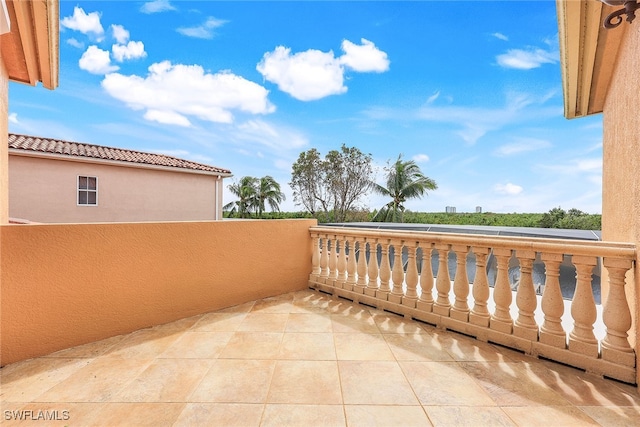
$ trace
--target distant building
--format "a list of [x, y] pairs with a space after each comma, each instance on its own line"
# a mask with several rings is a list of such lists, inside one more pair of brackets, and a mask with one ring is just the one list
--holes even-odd
[[482, 213], [482, 207], [480, 206], [476, 206], [476, 213]]
[[222, 219], [223, 193], [223, 179], [232, 175], [229, 170], [164, 155], [25, 135], [9, 134], [9, 215], [16, 223], [21, 219], [33, 222], [58, 223], [165, 221], [212, 220]]
[[456, 207], [450, 206], [446, 206], [445, 210], [447, 214], [448, 213], [456, 213]]

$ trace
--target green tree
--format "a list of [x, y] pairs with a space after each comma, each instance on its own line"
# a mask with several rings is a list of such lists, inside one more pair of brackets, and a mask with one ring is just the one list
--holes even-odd
[[322, 215], [322, 219], [328, 221], [343, 222], [347, 220], [349, 213], [356, 209], [361, 198], [370, 190], [373, 171], [371, 164], [372, 159], [370, 154], [365, 154], [355, 147], [348, 147], [343, 144], [340, 150], [333, 150], [327, 153], [323, 160], [318, 151], [314, 148], [300, 154], [298, 160], [292, 165], [292, 178], [289, 184], [293, 190], [294, 202], [298, 205], [302, 205], [308, 212], [317, 217]]
[[392, 222], [402, 222], [405, 209], [404, 204], [408, 199], [417, 198], [421, 198], [429, 190], [433, 190], [437, 189], [437, 185], [434, 180], [424, 175], [417, 164], [412, 160], [403, 161], [401, 153], [395, 162], [390, 166], [386, 168], [386, 187], [375, 183], [373, 185], [374, 192], [384, 196], [390, 197], [391, 201], [381, 208], [373, 218], [373, 221]]
[[276, 182], [274, 178], [270, 176], [261, 177], [257, 183], [255, 196], [256, 198], [256, 205], [258, 217], [262, 218], [266, 202], [270, 207], [272, 211], [279, 211], [279, 204], [285, 200], [285, 196], [278, 182]]
[[256, 192], [258, 179], [250, 176], [244, 176], [237, 182], [229, 185], [228, 189], [239, 199], [229, 203], [223, 207], [223, 209], [229, 211], [231, 215], [236, 215], [241, 218], [246, 218], [250, 217], [252, 212], [256, 210], [257, 204]]

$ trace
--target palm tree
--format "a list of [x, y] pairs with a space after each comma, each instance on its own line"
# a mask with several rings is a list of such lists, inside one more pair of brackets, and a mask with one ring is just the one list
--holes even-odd
[[274, 180], [271, 176], [266, 176], [261, 178], [257, 184], [256, 191], [256, 208], [258, 213], [258, 217], [262, 217], [262, 214], [265, 210], [265, 202], [268, 203], [272, 211], [279, 211], [279, 204], [285, 200], [285, 196], [280, 187], [279, 183]]
[[237, 213], [240, 218], [245, 218], [250, 217], [252, 211], [256, 210], [257, 204], [257, 200], [256, 196], [257, 192], [258, 179], [250, 176], [246, 176], [241, 178], [239, 182], [228, 185], [229, 190], [240, 199], [223, 206], [223, 209], [229, 211], [232, 215]]
[[404, 204], [406, 200], [414, 198], [420, 198], [429, 190], [433, 190], [437, 189], [437, 185], [435, 181], [424, 175], [417, 164], [413, 160], [403, 161], [401, 153], [395, 163], [386, 169], [386, 187], [380, 185], [376, 183], [373, 184], [373, 191], [381, 195], [391, 197], [392, 200], [380, 209], [374, 216], [373, 221], [394, 222], [402, 222], [402, 214], [405, 209]]

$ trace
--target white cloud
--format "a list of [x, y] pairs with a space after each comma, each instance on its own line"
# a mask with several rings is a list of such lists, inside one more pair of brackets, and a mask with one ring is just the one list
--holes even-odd
[[501, 33], [497, 32], [495, 33], [494, 33], [491, 35], [498, 39], [505, 41], [507, 41], [510, 39], [505, 35]]
[[427, 99], [426, 104], [431, 104], [437, 100], [440, 95], [440, 91], [436, 91], [435, 93], [428, 98]]
[[105, 32], [100, 22], [100, 14], [97, 12], [93, 12], [86, 14], [82, 8], [75, 6], [73, 16], [64, 18], [59, 22], [63, 27], [78, 31], [84, 34], [93, 34], [100, 40]]
[[551, 145], [549, 141], [532, 138], [518, 138], [518, 141], [513, 143], [503, 145], [497, 148], [493, 153], [498, 156], [503, 157], [520, 154], [526, 152], [534, 151], [550, 147]]
[[518, 195], [522, 193], [523, 189], [521, 186], [510, 183], [506, 183], [508, 184], [496, 184], [494, 187], [494, 192], [495, 192], [502, 195], [508, 195], [513, 196]]
[[207, 121], [221, 123], [230, 123], [235, 119], [231, 111], [235, 110], [253, 114], [268, 114], [276, 109], [267, 99], [268, 91], [260, 85], [228, 72], [221, 72], [214, 74], [206, 73], [200, 65], [171, 64], [168, 60], [150, 65], [148, 74], [145, 78], [135, 75], [127, 76], [117, 73], [107, 74], [101, 85], [109, 95], [126, 103], [127, 106], [135, 110], [147, 110], [145, 118], [163, 123], [186, 126], [189, 116]]
[[120, 44], [125, 44], [128, 42], [130, 35], [129, 31], [124, 28], [123, 26], [119, 25], [111, 25], [112, 33], [115, 40]]
[[428, 162], [429, 160], [429, 156], [425, 154], [417, 154], [413, 156], [412, 159], [413, 160], [418, 163]]
[[10, 113], [8, 116], [8, 120], [10, 123], [19, 124], [19, 122], [18, 118], [17, 113]]
[[144, 49], [144, 44], [139, 41], [130, 41], [125, 45], [116, 44], [112, 46], [113, 58], [119, 62], [123, 62], [125, 60], [135, 59], [145, 57], [146, 53]]
[[343, 40], [341, 48], [346, 53], [339, 58], [340, 63], [358, 72], [386, 72], [389, 68], [389, 61], [386, 53], [378, 49], [373, 42], [362, 38], [361, 41], [362, 45], [357, 45], [347, 40]]
[[179, 27], [176, 31], [186, 36], [191, 37], [205, 39], [211, 39], [215, 36], [214, 30], [224, 25], [228, 21], [217, 19], [213, 17], [209, 17], [204, 23], [198, 26], [192, 27]]
[[526, 50], [520, 49], [510, 49], [505, 53], [497, 56], [496, 59], [500, 67], [527, 70], [537, 68], [546, 63], [557, 63], [559, 60], [559, 55], [558, 51], [554, 51], [537, 48], [530, 48]]
[[297, 131], [286, 127], [274, 125], [263, 120], [253, 119], [238, 125], [235, 137], [238, 139], [246, 142], [257, 143], [275, 150], [281, 150], [298, 149], [309, 144], [308, 139]]
[[299, 100], [306, 101], [316, 100], [332, 95], [345, 93], [348, 88], [342, 84], [344, 80], [343, 69], [335, 57], [332, 51], [326, 53], [313, 49], [291, 55], [291, 49], [279, 45], [274, 51], [265, 53], [263, 58], [256, 68], [267, 80], [278, 85], [279, 89]]
[[66, 43], [72, 46], [77, 48], [82, 49], [84, 48], [84, 43], [83, 43], [79, 41], [74, 38], [70, 38], [66, 40]]
[[149, 14], [162, 12], [176, 10], [176, 8], [170, 4], [169, 0], [153, 0], [145, 3], [141, 6], [140, 10], [142, 13]]
[[109, 52], [101, 49], [94, 45], [92, 45], [85, 51], [79, 61], [79, 66], [80, 68], [93, 74], [107, 74], [118, 70], [120, 68], [111, 64]]

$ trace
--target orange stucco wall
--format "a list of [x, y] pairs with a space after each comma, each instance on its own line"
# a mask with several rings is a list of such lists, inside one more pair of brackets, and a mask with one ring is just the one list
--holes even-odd
[[[640, 87], [638, 81], [638, 70], [640, 70], [640, 22], [635, 22], [630, 25], [625, 25], [626, 34], [619, 51], [617, 62], [604, 107], [603, 160], [603, 195], [602, 234], [603, 240], [631, 242], [640, 245]], [[633, 308], [634, 326], [630, 339], [636, 343], [636, 351], [640, 342], [640, 324], [640, 275], [629, 278], [629, 283], [626, 288], [628, 300]], [[640, 258], [637, 254], [636, 271], [640, 263]]]
[[7, 224], [9, 216], [8, 205], [8, 137], [8, 77], [3, 58], [0, 58], [0, 224]]
[[2, 251], [1, 266], [1, 365], [53, 352], [65, 348], [261, 298], [306, 288], [311, 266], [311, 245], [308, 228], [316, 224], [315, 220], [250, 220], [177, 223], [158, 223], [5, 225], [0, 227]]
[[[9, 154], [9, 217], [47, 223], [118, 222], [214, 220], [219, 204], [216, 199], [218, 193], [217, 176], [81, 162], [47, 159]], [[98, 206], [77, 206], [77, 179], [79, 175], [94, 176], [98, 177]]]

